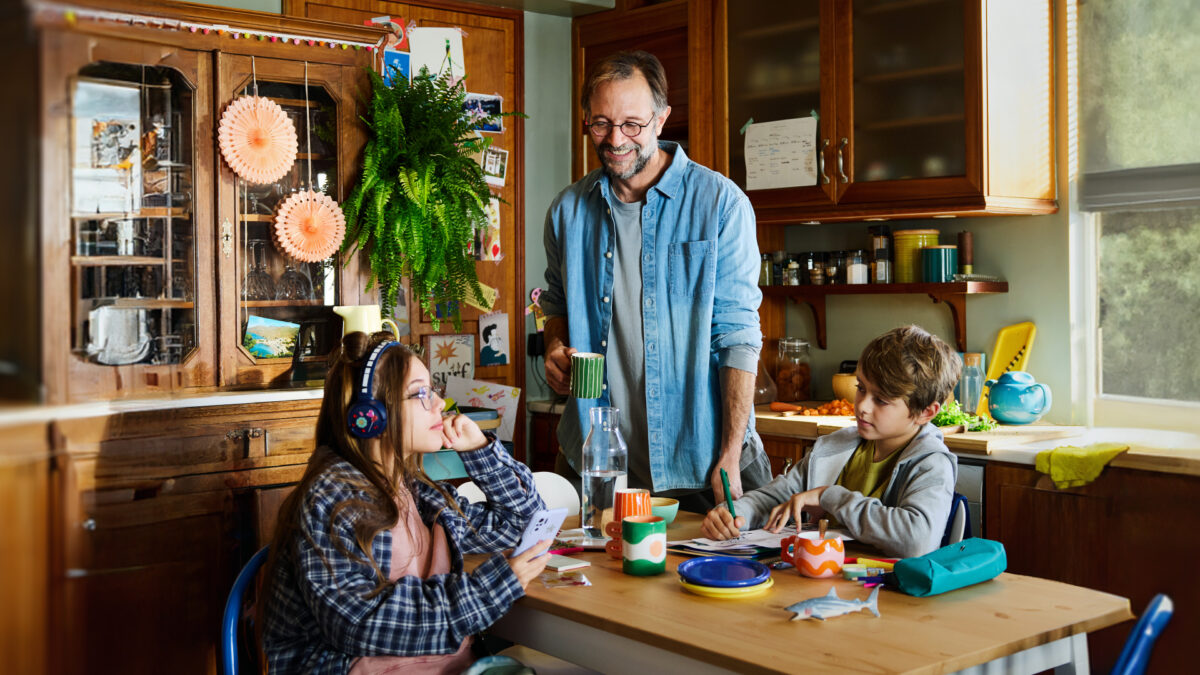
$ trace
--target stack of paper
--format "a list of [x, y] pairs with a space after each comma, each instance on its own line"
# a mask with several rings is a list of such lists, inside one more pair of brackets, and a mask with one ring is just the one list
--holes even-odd
[[[668, 541], [668, 547], [671, 551], [688, 555], [725, 555], [739, 557], [759, 557], [779, 554], [783, 538], [798, 534], [795, 526], [788, 526], [775, 533], [762, 529], [744, 531], [736, 538], [725, 540], [716, 540], [705, 538], [697, 538], [688, 540]], [[800, 534], [802, 538], [815, 539], [819, 536], [815, 525], [806, 524]], [[826, 533], [826, 538], [840, 537], [844, 540], [852, 539], [845, 530], [829, 529]]]

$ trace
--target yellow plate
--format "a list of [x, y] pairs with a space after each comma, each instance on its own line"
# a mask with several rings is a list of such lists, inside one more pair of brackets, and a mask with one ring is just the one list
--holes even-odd
[[773, 586], [774, 582], [773, 578], [769, 578], [761, 584], [747, 587], [724, 588], [694, 585], [686, 582], [680, 577], [679, 582], [684, 589], [692, 593], [702, 596], [723, 599], [753, 597], [765, 592]]

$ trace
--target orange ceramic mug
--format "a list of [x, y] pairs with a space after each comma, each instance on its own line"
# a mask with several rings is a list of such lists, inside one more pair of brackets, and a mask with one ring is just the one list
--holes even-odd
[[784, 538], [781, 542], [781, 558], [795, 567], [800, 574], [814, 578], [832, 577], [840, 573], [844, 560], [844, 543], [840, 537], [818, 540], [813, 540], [797, 535]]
[[652, 515], [652, 505], [650, 492], [646, 489], [617, 489], [614, 495], [613, 520], [605, 524], [605, 533], [611, 538], [606, 547], [611, 557], [618, 559], [622, 558], [621, 542], [622, 534], [622, 523], [625, 517], [632, 516], [647, 516]]

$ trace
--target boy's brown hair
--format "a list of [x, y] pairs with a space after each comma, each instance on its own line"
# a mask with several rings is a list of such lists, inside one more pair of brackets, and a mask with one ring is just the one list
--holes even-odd
[[872, 340], [864, 349], [860, 357], [859, 366], [863, 374], [887, 400], [904, 400], [912, 416], [916, 416], [934, 402], [944, 401], [950, 394], [961, 373], [961, 363], [955, 352], [947, 343], [916, 325], [910, 325], [894, 329]]

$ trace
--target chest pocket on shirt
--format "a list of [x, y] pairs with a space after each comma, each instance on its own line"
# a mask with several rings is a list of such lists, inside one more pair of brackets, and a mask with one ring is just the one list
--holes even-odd
[[685, 297], [706, 297], [713, 293], [715, 281], [715, 249], [714, 242], [710, 240], [673, 243], [669, 245], [669, 291], [671, 295]]

